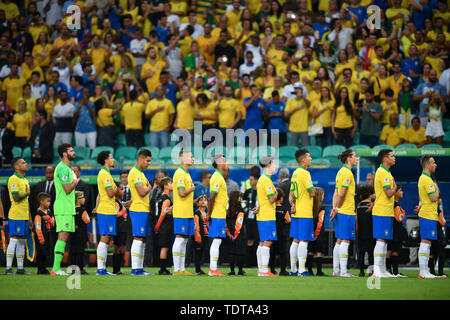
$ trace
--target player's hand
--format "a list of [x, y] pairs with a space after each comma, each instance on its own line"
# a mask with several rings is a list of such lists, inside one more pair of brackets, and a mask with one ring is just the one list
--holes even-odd
[[73, 184], [74, 182], [76, 186], [77, 185], [79, 181], [78, 178], [74, 172], [75, 171], [72, 171], [73, 175]]
[[294, 203], [291, 207], [291, 214], [294, 214], [296, 212], [296, 208]]
[[337, 214], [337, 211], [334, 207], [331, 211], [330, 216], [330, 221], [331, 221], [335, 218]]
[[131, 204], [131, 200], [124, 202], [123, 205], [125, 208], [129, 209], [129, 208]]

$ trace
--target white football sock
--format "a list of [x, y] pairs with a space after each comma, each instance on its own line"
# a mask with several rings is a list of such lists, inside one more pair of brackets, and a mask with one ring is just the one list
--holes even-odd
[[303, 241], [301, 241], [299, 242], [298, 251], [298, 259], [299, 263], [298, 272], [300, 274], [306, 271], [305, 267], [307, 256], [307, 251], [308, 243]]
[[341, 242], [339, 249], [339, 257], [340, 265], [341, 275], [347, 273], [348, 254], [349, 243], [345, 242]]
[[333, 251], [333, 271], [335, 275], [339, 275], [340, 269], [340, 259], [339, 255], [340, 251], [340, 243], [339, 245], [336, 241]]
[[386, 267], [387, 251], [387, 242], [383, 242], [383, 249], [382, 266], [382, 271], [386, 273], [387, 272], [388, 272]]
[[214, 239], [211, 245], [210, 252], [210, 269], [213, 270], [217, 270], [217, 265], [219, 257], [219, 248], [221, 244], [222, 240], [220, 239]]
[[270, 258], [270, 247], [262, 246], [261, 249], [262, 270], [263, 273], [267, 273], [269, 270], [268, 266]]
[[143, 269], [144, 263], [145, 250], [146, 246], [146, 242], [142, 242], [140, 250], [139, 264], [139, 268], [142, 269]]
[[299, 244], [293, 241], [290, 247], [290, 258], [291, 272], [295, 273], [296, 272], [298, 271], [297, 267], [298, 259], [298, 246]]
[[181, 247], [183, 240], [183, 238], [175, 238], [175, 240], [172, 248], [172, 252], [174, 264], [174, 272], [176, 272], [180, 271]]
[[18, 239], [14, 238], [10, 238], [10, 240], [9, 244], [7, 248], [7, 269], [10, 269], [12, 266], [13, 261], [16, 249], [18, 243]]
[[418, 254], [419, 266], [419, 272], [422, 276], [423, 275], [428, 273], [428, 265], [430, 249], [430, 244], [425, 243], [421, 241], [419, 248]]
[[382, 271], [383, 273], [383, 268], [384, 242], [380, 241], [376, 241], [376, 244], [374, 250], [374, 269], [373, 271], [375, 275], [379, 275]]
[[256, 254], [257, 254], [257, 258], [258, 272], [262, 272], [262, 263], [261, 250], [262, 246], [258, 246]]
[[23, 269], [23, 264], [25, 255], [26, 243], [26, 239], [17, 239], [18, 241], [16, 249], [17, 268], [19, 269]]
[[136, 270], [139, 269], [140, 257], [142, 241], [134, 239], [132, 243], [131, 250], [131, 264], [132, 270]]
[[181, 243], [180, 250], [181, 248], [180, 252], [179, 269], [180, 271], [184, 271], [185, 269], [185, 262], [186, 248], [188, 240], [188, 238], [182, 238], [183, 240]]
[[97, 269], [100, 270], [104, 269], [106, 268], [107, 250], [108, 245], [105, 243], [101, 241], [100, 241], [97, 247]]

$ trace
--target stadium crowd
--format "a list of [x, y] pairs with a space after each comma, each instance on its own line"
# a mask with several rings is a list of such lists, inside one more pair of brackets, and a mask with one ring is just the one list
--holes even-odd
[[[114, 146], [117, 133], [125, 133], [127, 145], [140, 147], [146, 145], [162, 148], [169, 145], [169, 133], [176, 129], [193, 132], [194, 120], [202, 121], [203, 130], [210, 128], [279, 129], [280, 145], [307, 146], [313, 141], [322, 147], [335, 143], [348, 147], [357, 143], [372, 147], [381, 143], [394, 146], [407, 142], [419, 146], [431, 143], [443, 144], [444, 135], [443, 119], [449, 115], [450, 74], [448, 54], [450, 14], [446, 0], [351, 0], [347, 1], [325, 0], [274, 1], [264, 0], [221, 0], [175, 1], [153, 0], [19, 1], [1, 0], [0, 5], [0, 71], [1, 85], [0, 150], [7, 163], [12, 160], [12, 147], [31, 148], [33, 162], [51, 163], [54, 147], [64, 142], [93, 149], [98, 145]], [[369, 18], [366, 8], [373, 3], [380, 8], [380, 28], [368, 28], [366, 22]], [[74, 4], [80, 10], [70, 11]]]

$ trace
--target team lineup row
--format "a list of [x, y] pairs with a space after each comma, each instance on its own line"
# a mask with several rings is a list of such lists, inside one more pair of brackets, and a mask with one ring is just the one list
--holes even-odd
[[[155, 231], [168, 234], [166, 255], [171, 243], [171, 236], [176, 235], [172, 248], [174, 275], [191, 275], [185, 268], [185, 256], [188, 239], [200, 225], [194, 214], [194, 192], [195, 188], [188, 170], [195, 163], [192, 151], [184, 150], [179, 152], [180, 166], [172, 177], [159, 184], [167, 196], [162, 203], [159, 222]], [[299, 167], [292, 173], [289, 197], [290, 209], [290, 236], [293, 240], [290, 247], [291, 275], [310, 276], [305, 267], [308, 251], [308, 243], [316, 239], [313, 217], [314, 198], [319, 188], [314, 187], [311, 176], [307, 170], [311, 165], [312, 159], [307, 149], [299, 149], [294, 154]], [[359, 159], [354, 150], [347, 149], [338, 156], [344, 166], [336, 174], [336, 183], [330, 220], [334, 220], [337, 240], [333, 252], [333, 276], [355, 277], [347, 271], [348, 251], [351, 240], [355, 240], [356, 226], [355, 203], [355, 179], [351, 169], [358, 164]], [[389, 169], [396, 164], [392, 150], [384, 149], [379, 151], [378, 157], [381, 164], [376, 172], [374, 186], [376, 199], [372, 209], [373, 225], [373, 238], [377, 240], [374, 252], [374, 267], [372, 277], [396, 277], [386, 270], [387, 241], [393, 238], [394, 201], [397, 185]], [[58, 238], [54, 248], [54, 262], [51, 275], [68, 275], [60, 268], [69, 235], [75, 232], [76, 200], [74, 191], [79, 180], [70, 167], [75, 158], [75, 152], [70, 144], [62, 144], [57, 148], [61, 159], [55, 170], [54, 181], [56, 192], [54, 207], [54, 221]], [[129, 214], [132, 224], [131, 275], [150, 275], [143, 267], [146, 239], [150, 234], [150, 205], [149, 196], [152, 186], [143, 172], [150, 165], [152, 156], [149, 150], [143, 149], [138, 153], [136, 164], [129, 172], [128, 180], [131, 196]], [[237, 214], [235, 230], [228, 230], [226, 219], [230, 203], [224, 176], [229, 168], [224, 154], [215, 154], [212, 158], [212, 166], [215, 170], [210, 181], [210, 195], [206, 207], [206, 220], [208, 224], [208, 236], [211, 240], [209, 276], [224, 276], [217, 267], [222, 240], [228, 236], [233, 240], [238, 236], [243, 217]], [[9, 227], [11, 239], [7, 252], [7, 274], [12, 274], [12, 260], [16, 254], [18, 271], [24, 272], [23, 264], [26, 236], [33, 227], [41, 229], [40, 223], [33, 224], [28, 204], [30, 189], [25, 173], [29, 170], [27, 164], [22, 158], [15, 158], [12, 163], [15, 173], [8, 179], [8, 189], [12, 205], [9, 214]], [[269, 271], [270, 249], [273, 241], [277, 241], [276, 216], [276, 201], [280, 198], [271, 178], [278, 170], [274, 157], [267, 156], [259, 160], [263, 173], [259, 178], [256, 186], [258, 207], [254, 210], [260, 242], [257, 250], [258, 276], [277, 276]], [[96, 209], [100, 238], [97, 250], [97, 275], [112, 275], [106, 268], [107, 249], [112, 237], [116, 235], [117, 211], [115, 198], [119, 190], [110, 172], [115, 162], [113, 155], [108, 151], [102, 151], [96, 159], [102, 167], [97, 176], [98, 193]], [[418, 183], [421, 206], [419, 212], [421, 240], [419, 251], [419, 278], [435, 278], [428, 270], [431, 240], [437, 240], [439, 187], [431, 177], [437, 168], [433, 156], [425, 156], [420, 159], [423, 170]], [[173, 203], [168, 195], [173, 192]]]

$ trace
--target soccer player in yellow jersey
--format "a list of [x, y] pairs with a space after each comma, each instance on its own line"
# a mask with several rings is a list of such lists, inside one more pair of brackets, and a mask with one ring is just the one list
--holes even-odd
[[[347, 272], [348, 250], [351, 240], [355, 240], [356, 225], [355, 204], [355, 182], [353, 173], [351, 169], [358, 164], [359, 159], [353, 150], [347, 149], [341, 153], [338, 157], [344, 165], [338, 172], [336, 176], [336, 185], [333, 197], [333, 208], [331, 214], [330, 221], [336, 217], [335, 226], [337, 240], [333, 252], [333, 275], [344, 277], [353, 277], [355, 276]], [[340, 265], [340, 274], [339, 272]]]
[[132, 228], [133, 240], [131, 248], [131, 275], [148, 275], [150, 274], [143, 269], [143, 265], [146, 239], [150, 234], [150, 203], [148, 195], [152, 188], [152, 187], [148, 180], [144, 175], [143, 170], [147, 169], [150, 164], [152, 155], [148, 149], [143, 149], [138, 152], [136, 164], [130, 171], [128, 177], [128, 183], [130, 190], [131, 197], [130, 216], [132, 224]]
[[217, 264], [219, 256], [219, 249], [223, 238], [226, 238], [226, 215], [228, 199], [227, 187], [224, 176], [228, 169], [228, 165], [224, 155], [222, 154], [215, 154], [212, 158], [212, 167], [216, 170], [211, 177], [210, 182], [210, 196], [208, 202], [208, 210], [207, 217], [210, 221], [209, 227], [208, 236], [213, 239], [210, 249], [210, 267], [208, 275], [211, 276], [224, 276], [217, 268]]
[[6, 275], [13, 275], [12, 266], [14, 255], [16, 255], [17, 263], [17, 270], [16, 274], [29, 274], [23, 267], [23, 263], [25, 255], [26, 240], [28, 233], [32, 230], [33, 226], [32, 220], [29, 208], [28, 200], [30, 193], [30, 188], [28, 180], [25, 178], [25, 174], [28, 170], [27, 164], [23, 158], [17, 157], [12, 160], [12, 168], [14, 169], [14, 173], [8, 180], [8, 190], [11, 203], [11, 207], [9, 213], [9, 224], [10, 240], [6, 254], [7, 256]]
[[258, 179], [257, 186], [257, 198], [259, 205], [259, 209], [257, 213], [257, 220], [260, 242], [257, 250], [258, 272], [258, 276], [278, 276], [269, 271], [268, 266], [270, 258], [270, 249], [272, 242], [277, 240], [276, 225], [276, 206], [277, 192], [270, 177], [277, 171], [277, 168], [273, 157], [269, 156], [261, 158], [260, 165], [263, 169], [263, 175]]
[[191, 275], [193, 274], [185, 270], [185, 259], [186, 247], [189, 237], [194, 235], [194, 222], [193, 199], [195, 187], [188, 171], [190, 167], [194, 164], [194, 158], [191, 151], [185, 150], [181, 150], [179, 154], [180, 160], [180, 166], [175, 172], [173, 178], [173, 215], [175, 240], [172, 248], [172, 252], [174, 263], [174, 270], [173, 275]]
[[115, 196], [117, 189], [112, 176], [110, 172], [111, 168], [114, 168], [115, 160], [110, 151], [105, 150], [99, 153], [97, 157], [97, 162], [102, 166], [98, 174], [97, 180], [98, 192], [97, 205], [96, 210], [98, 223], [99, 227], [100, 241], [97, 247], [97, 271], [96, 275], [115, 275], [106, 270], [107, 249], [112, 236], [116, 236], [116, 228], [117, 214], [115, 202]]
[[420, 235], [421, 241], [418, 252], [419, 268], [420, 272], [418, 278], [434, 278], [438, 277], [429, 272], [428, 268], [428, 264], [430, 252], [431, 240], [437, 240], [438, 213], [439, 189], [435, 181], [431, 177], [435, 172], [437, 165], [433, 157], [429, 155], [426, 155], [421, 158], [421, 163], [423, 170], [418, 182], [418, 189], [421, 206], [418, 215], [419, 215]]
[[[310, 173], [306, 170], [312, 165], [312, 159], [308, 150], [304, 149], [298, 149], [295, 154], [295, 158], [298, 164], [298, 168], [294, 172], [291, 178], [291, 186], [289, 200], [291, 207], [291, 224], [290, 235], [293, 239], [290, 249], [291, 271], [290, 276], [313, 276], [305, 268], [307, 253], [308, 241], [314, 241], [313, 210], [313, 205], [315, 190]], [[297, 273], [297, 261], [299, 265]]]
[[397, 187], [393, 177], [389, 170], [395, 163], [395, 157], [393, 151], [389, 149], [381, 149], [378, 154], [378, 158], [381, 164], [375, 173], [374, 186], [376, 197], [375, 203], [372, 210], [373, 228], [373, 236], [376, 240], [376, 244], [374, 250], [374, 268], [373, 277], [394, 277], [393, 275], [386, 271], [387, 240], [392, 240], [393, 232], [394, 206], [394, 197]]

